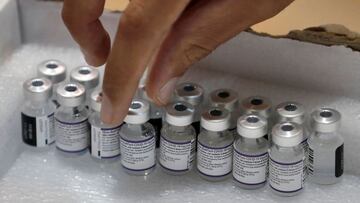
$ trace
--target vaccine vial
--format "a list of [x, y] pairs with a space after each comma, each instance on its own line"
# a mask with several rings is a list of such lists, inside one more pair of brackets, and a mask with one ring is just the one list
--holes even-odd
[[194, 115], [194, 107], [190, 104], [186, 102], [178, 101], [179, 102], [172, 103], [166, 106], [166, 113], [165, 118], [167, 125], [164, 125], [161, 131], [160, 146], [160, 154], [159, 161], [160, 165], [165, 172], [172, 175], [182, 175], [190, 171], [193, 167], [195, 155], [195, 151], [196, 133], [194, 127], [191, 125], [193, 121]]
[[301, 145], [301, 141], [303, 140], [303, 132], [302, 128], [299, 124], [291, 122], [284, 122], [275, 125], [272, 130], [272, 141], [273, 143], [269, 151], [269, 185], [272, 191], [276, 194], [282, 196], [293, 196], [299, 194], [304, 189], [305, 166], [304, 158], [305, 159], [304, 151]]
[[321, 108], [314, 111], [311, 115], [311, 125], [313, 130], [312, 134], [308, 140], [309, 148], [309, 155], [308, 159], [309, 165], [308, 164], [309, 180], [312, 182], [320, 184], [332, 184], [336, 183], [340, 181], [342, 177], [344, 169], [344, 141], [341, 135], [338, 131], [340, 127], [341, 115], [338, 111], [330, 108]]
[[232, 168], [232, 162], [233, 144], [234, 138], [232, 133], [228, 129], [230, 125], [230, 113], [225, 108], [219, 107], [213, 107], [202, 113], [201, 122], [202, 130], [198, 137], [197, 163], [197, 167], [200, 177], [206, 180], [211, 181], [221, 181], [226, 179], [231, 176]]
[[90, 135], [90, 127], [88, 123], [88, 111], [83, 104], [85, 100], [85, 88], [81, 84], [77, 83], [70, 82], [62, 85], [58, 87], [57, 92], [57, 98], [60, 105], [55, 114], [55, 126], [56, 142], [56, 146], [60, 153], [67, 156], [75, 156], [85, 154], [87, 149], [89, 145]]
[[197, 136], [200, 132], [200, 121], [202, 109], [202, 105], [204, 97], [204, 91], [203, 87], [198, 84], [190, 82], [185, 82], [177, 85], [174, 92], [174, 100], [177, 101], [184, 101], [189, 103], [193, 106], [195, 110], [194, 115], [194, 120], [192, 124], [196, 131]]
[[117, 159], [120, 155], [120, 145], [119, 134], [121, 125], [110, 125], [103, 123], [100, 116], [102, 97], [102, 93], [101, 89], [95, 89], [91, 95], [91, 100], [90, 105], [92, 112], [89, 117], [89, 122], [91, 126], [91, 133], [90, 152], [93, 157], [98, 159], [105, 160], [113, 161]]
[[262, 187], [266, 184], [267, 179], [268, 163], [268, 152], [269, 146], [268, 141], [263, 137], [268, 133], [267, 124], [267, 120], [257, 115], [251, 114], [242, 116], [238, 119], [237, 126], [237, 131], [239, 135], [239, 139], [234, 142], [233, 165], [233, 177], [235, 184], [244, 189], [256, 189]]
[[21, 114], [22, 132], [22, 136], [23, 142], [31, 146], [36, 147], [45, 147], [51, 144], [55, 141], [54, 124], [54, 115], [55, 107], [52, 103], [50, 99], [52, 95], [52, 84], [50, 80], [45, 78], [33, 78], [28, 80], [23, 83], [23, 89], [25, 98], [25, 102], [22, 108]]
[[71, 71], [70, 76], [70, 81], [79, 83], [83, 85], [86, 91], [85, 92], [85, 105], [88, 109], [89, 108], [91, 99], [90, 97], [93, 90], [98, 86], [99, 82], [100, 73], [99, 73], [98, 69], [88, 66], [82, 66], [75, 68]]
[[120, 132], [120, 141], [121, 159], [121, 163], [123, 168], [128, 174], [141, 176], [145, 176], [151, 173], [154, 169], [156, 165], [155, 140], [155, 130], [153, 126], [149, 123], [150, 111], [150, 107], [148, 102], [144, 100], [140, 99], [134, 99], [131, 104], [127, 115], [124, 120], [125, 123], [122, 126]]
[[[252, 96], [245, 99], [241, 102], [241, 107], [240, 107], [242, 116], [243, 115], [248, 114], [255, 114], [267, 119], [268, 123], [268, 128], [269, 132], [270, 132], [274, 123], [271, 118], [272, 109], [272, 105], [271, 101], [267, 98], [262, 96]], [[269, 137], [270, 133], [269, 133], [265, 136], [265, 138], [269, 140]]]
[[148, 122], [154, 127], [156, 134], [155, 133], [156, 144], [156, 148], [159, 148], [160, 146], [160, 137], [161, 131], [163, 124], [163, 109], [155, 104], [155, 103], [151, 101], [151, 100], [147, 95], [145, 90], [145, 86], [140, 89], [138, 89], [138, 94], [141, 96], [138, 98], [145, 100], [149, 103], [150, 107], [150, 118]]
[[297, 102], [296, 102], [288, 101], [290, 102], [285, 102], [280, 104], [275, 108], [276, 114], [276, 119], [277, 123], [286, 122], [293, 122], [299, 124], [303, 129], [303, 140], [301, 143], [304, 149], [305, 155], [307, 155], [308, 149], [307, 139], [308, 139], [310, 132], [310, 131], [305, 121], [305, 109], [303, 105]]
[[239, 116], [238, 105], [238, 93], [231, 89], [218, 89], [211, 92], [209, 97], [210, 101], [210, 105], [216, 107], [222, 107], [229, 111], [230, 115], [230, 122], [229, 129], [231, 133], [232, 133], [235, 137], [237, 133], [236, 130], [237, 120]]
[[59, 103], [57, 102], [56, 97], [57, 96], [56, 91], [59, 86], [65, 82], [67, 69], [64, 63], [61, 62], [57, 60], [52, 59], [43, 62], [39, 64], [37, 68], [39, 78], [40, 77], [44, 77], [48, 79], [52, 82], [53, 87], [52, 88], [52, 96], [51, 100], [53, 101], [57, 108], [59, 107]]

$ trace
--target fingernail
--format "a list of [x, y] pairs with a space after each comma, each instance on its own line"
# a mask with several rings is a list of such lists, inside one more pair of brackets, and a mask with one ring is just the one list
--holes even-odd
[[177, 82], [179, 78], [177, 77], [170, 79], [160, 90], [158, 96], [159, 101], [164, 104], [168, 103], [170, 100], [173, 92], [175, 88]]

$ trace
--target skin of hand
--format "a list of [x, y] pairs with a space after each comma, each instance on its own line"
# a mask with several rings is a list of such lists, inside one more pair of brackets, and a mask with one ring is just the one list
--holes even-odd
[[128, 112], [128, 108], [137, 89], [139, 81], [146, 67], [149, 67], [149, 73], [146, 85], [146, 90], [149, 97], [158, 105], [165, 105], [170, 99], [173, 90], [179, 77], [184, 74], [188, 67], [205, 57], [220, 45], [251, 26], [274, 16], [289, 5], [294, 0], [131, 0], [120, 19], [117, 32], [112, 47], [109, 36], [98, 18], [103, 14], [105, 0], [64, 0], [62, 15], [63, 21], [74, 39], [79, 45], [84, 55], [85, 59], [90, 65], [99, 66], [106, 62], [103, 90], [101, 117], [104, 122], [110, 124], [120, 124]]

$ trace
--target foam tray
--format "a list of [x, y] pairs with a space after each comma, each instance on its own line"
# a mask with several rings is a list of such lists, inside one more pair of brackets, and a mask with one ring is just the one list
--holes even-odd
[[[36, 65], [46, 59], [55, 58], [64, 62], [71, 68], [81, 65], [85, 63], [78, 49], [69, 37], [59, 18], [60, 7], [59, 3], [20, 0], [18, 1], [5, 0], [0, 2], [0, 22], [2, 26], [0, 33], [0, 113], [2, 118], [0, 124], [0, 202], [181, 202], [326, 202], [357, 202], [360, 197], [360, 159], [358, 155], [360, 142], [359, 132], [360, 128], [359, 76], [360, 54], [342, 47], [326, 47], [283, 39], [273, 39], [255, 36], [247, 33], [242, 34], [223, 46], [206, 59], [189, 70], [180, 81], [195, 81], [205, 87], [206, 92], [222, 87], [232, 88], [239, 92], [240, 99], [253, 95], [261, 95], [269, 97], [275, 104], [290, 100], [298, 101], [304, 104], [308, 112], [320, 106], [327, 106], [338, 109], [343, 114], [343, 124], [341, 130], [345, 140], [345, 174], [342, 183], [329, 186], [322, 186], [306, 183], [304, 192], [299, 196], [287, 198], [278, 197], [270, 192], [267, 187], [253, 191], [242, 190], [235, 186], [230, 179], [224, 182], [212, 183], [202, 180], [194, 171], [184, 176], [178, 177], [166, 175], [158, 168], [148, 177], [133, 177], [122, 172], [119, 162], [108, 164], [96, 162], [87, 155], [74, 159], [61, 157], [52, 146], [49, 151], [40, 152], [26, 146], [21, 142], [20, 109], [23, 97], [21, 87], [23, 81], [36, 74]], [[103, 19], [107, 27], [115, 27], [119, 15], [106, 13]], [[30, 22], [41, 22], [35, 26]], [[322, 78], [318, 84], [316, 78]], [[55, 35], [50, 34], [55, 30]], [[18, 7], [20, 12], [16, 12]], [[15, 33], [10, 35], [5, 33]]]

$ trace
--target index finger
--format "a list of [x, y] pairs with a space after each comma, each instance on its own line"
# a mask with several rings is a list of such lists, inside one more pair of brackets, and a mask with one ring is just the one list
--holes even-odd
[[105, 123], [114, 124], [120, 123], [128, 112], [128, 108], [130, 104], [138, 85], [139, 80], [151, 58], [154, 53], [161, 44], [170, 29], [190, 1], [191, 0], [180, 0], [172, 1], [154, 0], [150, 1], [146, 0], [132, 0], [122, 15], [119, 24], [118, 32], [116, 35], [115, 41], [106, 65], [103, 88], [103, 103], [101, 113], [101, 118]]

